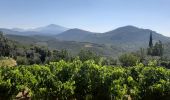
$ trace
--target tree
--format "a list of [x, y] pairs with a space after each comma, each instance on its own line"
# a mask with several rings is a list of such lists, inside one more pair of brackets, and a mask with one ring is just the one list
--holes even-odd
[[51, 55], [50, 51], [46, 48], [42, 47], [35, 46], [34, 48], [35, 52], [39, 54], [41, 56], [39, 57], [42, 63], [43, 63], [48, 59], [46, 58], [51, 56]]
[[147, 54], [153, 56], [162, 56], [163, 54], [163, 46], [161, 41], [159, 39], [159, 42], [156, 42], [154, 46], [153, 44], [152, 31], [150, 34], [149, 45], [149, 47], [147, 51], [148, 51]]
[[18, 65], [27, 65], [28, 63], [28, 59], [25, 57], [17, 56], [16, 59]]
[[57, 50], [53, 50], [52, 55], [51, 61], [58, 61], [62, 60], [69, 61], [71, 58], [71, 56], [70, 56], [68, 51], [66, 50], [59, 50], [61, 51]]
[[141, 49], [135, 52], [134, 51], [134, 55], [140, 58], [140, 62], [143, 62], [144, 61], [147, 54], [146, 50], [143, 48], [139, 48]]
[[148, 55], [155, 56], [161, 56], [159, 57], [163, 56], [163, 50], [164, 50], [162, 42], [159, 40], [159, 42], [156, 42], [154, 46], [148, 48]]
[[130, 54], [124, 54], [119, 57], [119, 61], [121, 62], [122, 66], [126, 66], [126, 67], [130, 66], [134, 66], [135, 65], [138, 60], [139, 62], [139, 58], [138, 57], [134, 55], [129, 53]]
[[153, 42], [152, 37], [152, 31], [150, 34], [149, 47], [152, 48], [153, 44], [153, 43], [152, 40]]
[[96, 62], [94, 63], [99, 63], [100, 62], [102, 58], [95, 53], [89, 50], [81, 50], [78, 55], [81, 61], [84, 61], [82, 62], [89, 60], [93, 60]]
[[15, 41], [10, 40], [7, 38], [3, 36], [3, 32], [0, 31], [0, 56], [13, 57], [17, 56], [16, 55], [16, 51], [18, 51], [16, 49], [17, 45]]
[[162, 42], [159, 40], [158, 44], [159, 43], [158, 47], [159, 49], [159, 56], [163, 56], [163, 52], [164, 50]]

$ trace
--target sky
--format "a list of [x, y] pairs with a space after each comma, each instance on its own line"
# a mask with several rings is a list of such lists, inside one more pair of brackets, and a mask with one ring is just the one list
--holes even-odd
[[104, 32], [109, 31], [122, 26], [131, 25], [136, 26], [140, 28], [151, 29], [166, 36], [170, 36], [170, 0], [0, 0], [0, 27], [3, 28], [26, 28], [24, 29], [44, 26], [50, 24], [55, 24], [70, 28], [78, 28], [94, 32]]

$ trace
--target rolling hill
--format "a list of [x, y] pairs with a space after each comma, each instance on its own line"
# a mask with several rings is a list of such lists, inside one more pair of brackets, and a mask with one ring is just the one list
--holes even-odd
[[162, 35], [154, 31], [148, 29], [144, 29], [133, 26], [126, 26], [122, 27], [103, 33], [96, 33], [83, 30], [75, 28], [76, 29], [69, 29], [61, 27], [59, 27], [65, 29], [66, 30], [61, 33], [51, 34], [50, 32], [54, 31], [59, 26], [51, 24], [47, 26], [30, 30], [24, 31], [21, 29], [12, 29], [14, 30], [8, 29], [0, 29], [2, 31], [7, 34], [5, 36], [13, 40], [26, 44], [34, 44], [46, 46], [50, 48], [51, 49], [67, 49], [74, 53], [78, 52], [82, 49], [90, 49], [98, 52], [107, 56], [114, 56], [119, 54], [119, 52], [127, 52], [132, 51], [139, 50], [139, 48], [144, 48], [148, 47], [149, 36], [152, 31], [152, 33], [154, 42], [161, 40], [164, 43], [170, 42], [170, 38]]
[[114, 58], [125, 52], [126, 52], [123, 48], [114, 46], [109, 46], [102, 44], [97, 44], [88, 42], [84, 42], [68, 41], [58, 40], [53, 37], [41, 36], [28, 36], [12, 35], [8, 35], [10, 34], [4, 36], [11, 40], [17, 41], [17, 42], [26, 46], [28, 46], [32, 44], [35, 45], [48, 47], [50, 50], [54, 50], [55, 49], [60, 50], [64, 49], [68, 50], [71, 54], [76, 55], [81, 50], [90, 50], [97, 53], [97, 54], [107, 57], [112, 57]]
[[94, 33], [83, 30], [75, 28], [76, 29], [71, 29], [59, 34], [58, 34], [56, 38], [60, 40], [73, 41], [85, 42], [83, 41], [87, 42], [89, 41], [85, 41], [89, 38], [87, 37], [90, 36], [94, 34], [96, 33]]
[[111, 31], [99, 34], [91, 32], [81, 30], [81, 32], [79, 29], [79, 34], [77, 34], [77, 30], [76, 29], [72, 29], [64, 32], [56, 36], [57, 39], [68, 41], [88, 42], [100, 44], [114, 45], [118, 45], [125, 48], [129, 50], [135, 50], [140, 48], [141, 47], [146, 47], [148, 46], [149, 36], [152, 31], [153, 37], [153, 39], [155, 42], [160, 40], [164, 43], [170, 41], [170, 38], [162, 35], [154, 31], [147, 29], [138, 28], [133, 26], [124, 26]]

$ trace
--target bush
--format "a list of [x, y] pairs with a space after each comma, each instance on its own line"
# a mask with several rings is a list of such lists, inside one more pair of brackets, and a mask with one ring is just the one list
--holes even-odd
[[16, 60], [18, 65], [25, 65], [29, 64], [27, 58], [25, 57], [17, 56], [17, 59]]
[[139, 61], [139, 58], [138, 57], [133, 55], [134, 54], [124, 54], [120, 56], [119, 59], [119, 60], [123, 67], [124, 66], [132, 66], [136, 65], [137, 61]]
[[75, 60], [71, 62], [66, 62], [62, 60], [58, 62], [51, 62], [50, 64], [42, 65], [30, 65], [11, 67], [0, 67], [0, 89], [1, 87], [0, 95], [0, 99], [14, 99], [14, 97], [26, 87], [29, 91], [29, 96], [31, 96], [31, 99], [36, 99], [34, 100], [40, 99], [51, 100], [55, 99], [64, 100], [76, 99], [80, 100], [91, 99], [96, 100], [100, 99], [105, 100], [110, 100], [112, 99], [117, 100], [130, 98], [136, 100], [143, 99], [148, 100], [156, 100], [154, 99], [164, 100], [169, 97], [170, 93], [170, 70], [162, 67], [157, 66], [153, 64], [146, 66], [139, 64], [133, 67], [129, 66], [129, 67], [104, 66], [94, 63], [96, 61], [90, 60], [83, 62], [79, 60]]

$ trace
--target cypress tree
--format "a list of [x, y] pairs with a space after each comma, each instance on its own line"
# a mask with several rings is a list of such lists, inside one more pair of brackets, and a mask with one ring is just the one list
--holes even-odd
[[152, 36], [152, 32], [150, 32], [150, 35], [149, 46], [151, 49], [153, 47]]

